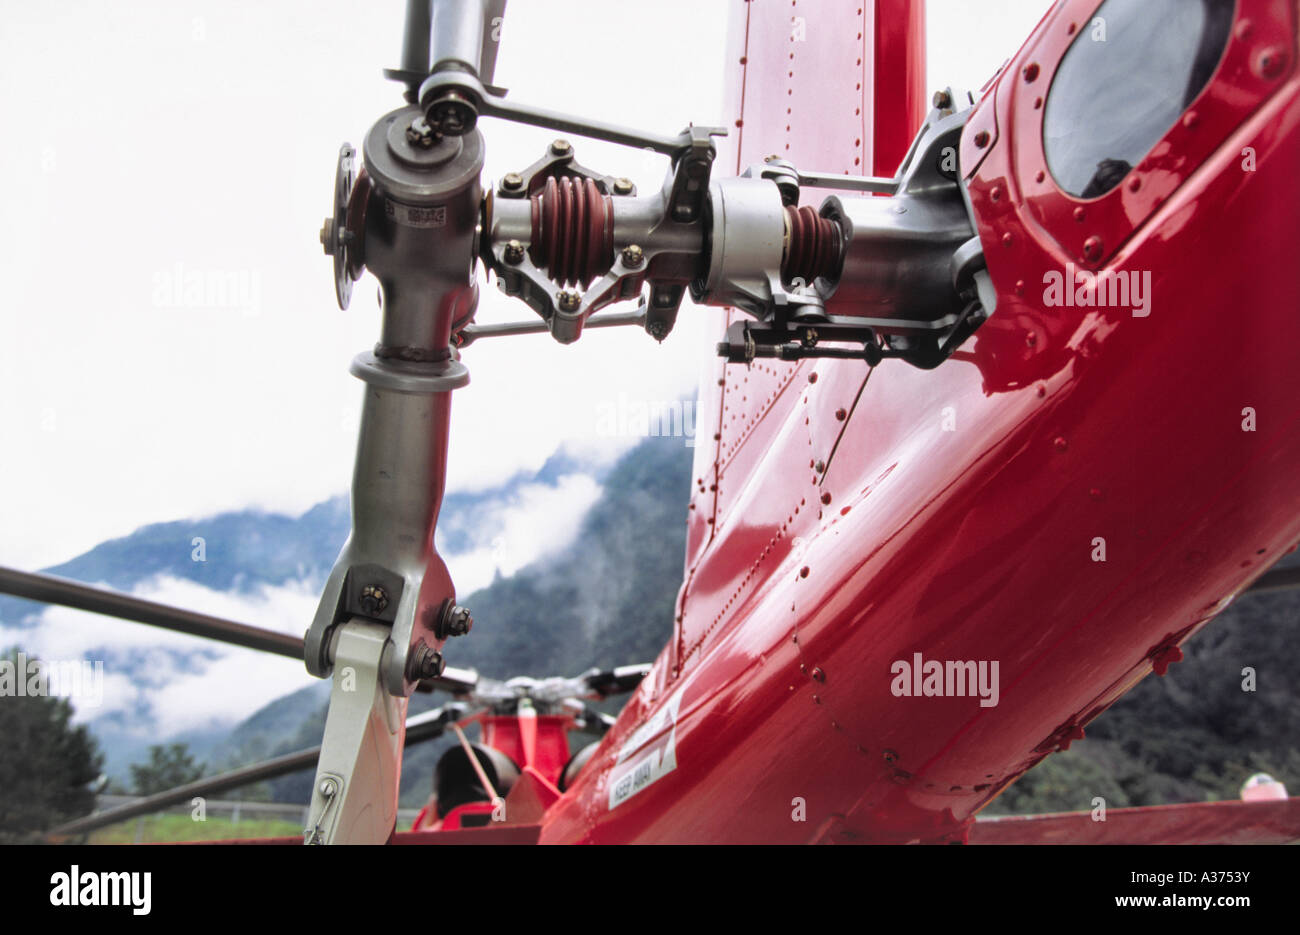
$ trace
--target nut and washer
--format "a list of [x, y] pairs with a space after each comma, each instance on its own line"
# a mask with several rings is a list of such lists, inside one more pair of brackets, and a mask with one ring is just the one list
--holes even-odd
[[407, 141], [414, 146], [427, 149], [432, 147], [437, 141], [437, 135], [429, 125], [423, 116], [418, 116], [412, 120], [406, 131]]
[[389, 600], [387, 593], [381, 586], [371, 584], [364, 587], [359, 597], [359, 604], [370, 614], [381, 612], [388, 606]]
[[412, 650], [408, 659], [407, 674], [412, 681], [419, 681], [436, 677], [441, 675], [445, 669], [445, 661], [442, 654], [432, 649], [421, 640]]

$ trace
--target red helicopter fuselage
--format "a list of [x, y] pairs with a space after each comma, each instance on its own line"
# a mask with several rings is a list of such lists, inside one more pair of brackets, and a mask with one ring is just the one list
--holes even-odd
[[[998, 301], [996, 312], [952, 359], [927, 372], [890, 359], [873, 368], [852, 360], [718, 364], [702, 379], [686, 561], [673, 638], [573, 786], [542, 817], [542, 842], [961, 841], [977, 811], [1039, 760], [1082, 736], [1085, 725], [1147, 674], [1181, 658], [1180, 646], [1300, 538], [1300, 437], [1294, 360], [1300, 343], [1300, 179], [1300, 78], [1295, 67], [1297, 4], [1280, 0], [1239, 0], [1229, 43], [1209, 84], [1146, 157], [1110, 193], [1086, 201], [1059, 190], [1044, 159], [1043, 102], [1065, 50], [1097, 12], [1098, 0], [1059, 2], [984, 92], [962, 136], [961, 164]], [[923, 38], [915, 5], [881, 0], [875, 5], [741, 3], [727, 58], [740, 170], [773, 152], [824, 170], [868, 174], [873, 152], [896, 163], [922, 118]], [[1147, 315], [1127, 308], [1044, 304], [1046, 275], [1075, 268], [1151, 277]], [[946, 691], [928, 692], [926, 663], [939, 662]], [[801, 38], [792, 37], [791, 17], [807, 17]], [[953, 666], [969, 690], [952, 693]], [[720, 333], [738, 313], [717, 313]], [[975, 692], [981, 674], [996, 690]]]

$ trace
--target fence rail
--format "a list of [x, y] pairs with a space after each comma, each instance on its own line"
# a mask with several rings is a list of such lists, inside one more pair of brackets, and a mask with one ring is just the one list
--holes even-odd
[[[309, 816], [309, 806], [303, 804], [251, 801], [204, 799], [204, 812], [207, 817], [219, 816], [229, 818], [232, 824], [238, 824], [242, 818], [267, 820], [278, 819], [305, 827]], [[97, 797], [95, 813], [101, 812], [140, 801], [140, 796], [102, 794]], [[398, 809], [397, 818], [397, 829], [402, 830], [409, 828], [420, 810], [412, 808]], [[192, 814], [194, 807], [192, 801], [160, 810], [153, 815], [163, 815]], [[135, 819], [135, 842], [140, 843], [144, 828], [144, 819], [151, 816], [140, 816]]]

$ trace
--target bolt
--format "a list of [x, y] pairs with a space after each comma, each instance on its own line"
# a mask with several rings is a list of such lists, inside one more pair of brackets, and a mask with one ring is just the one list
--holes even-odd
[[941, 110], [950, 108], [952, 104], [951, 94], [946, 90], [935, 91], [932, 101], [934, 107]]
[[572, 154], [572, 146], [566, 139], [555, 139], [550, 146], [551, 153], [556, 156], [567, 156]]
[[646, 327], [647, 333], [654, 339], [661, 342], [666, 336], [668, 332], [667, 326], [664, 321], [657, 319], [646, 322]]
[[411, 145], [427, 149], [433, 146], [437, 140], [437, 136], [426, 121], [423, 116], [416, 116], [406, 130], [406, 138]]
[[516, 191], [521, 189], [523, 185], [523, 178], [519, 173], [511, 172], [505, 175], [502, 180], [502, 188], [506, 191]]
[[623, 249], [622, 254], [622, 259], [625, 265], [632, 268], [640, 267], [644, 260], [644, 254], [642, 249], [639, 245], [631, 244]]
[[823, 473], [826, 468], [825, 462], [820, 460], [814, 465], [814, 469], [816, 473]]
[[1094, 235], [1086, 239], [1083, 245], [1083, 252], [1084, 258], [1090, 262], [1095, 262], [1101, 258], [1103, 246], [1100, 237]]
[[432, 649], [421, 640], [414, 647], [408, 660], [407, 675], [414, 682], [437, 677], [445, 670], [445, 661], [440, 653]]
[[331, 798], [337, 793], [337, 782], [332, 778], [325, 778], [320, 784], [318, 788], [319, 793], [324, 797]]
[[441, 630], [438, 634], [440, 638], [458, 637], [466, 635], [472, 630], [473, 618], [468, 608], [455, 604], [448, 604], [443, 616]]
[[455, 109], [441, 109], [435, 112], [435, 116], [441, 129], [453, 135], [460, 135], [460, 132], [463, 128], [461, 115]]
[[613, 188], [614, 194], [619, 195], [630, 195], [634, 188], [632, 181], [625, 177], [620, 177], [614, 181]]
[[364, 587], [361, 593], [359, 601], [363, 609], [370, 614], [381, 612], [387, 607], [389, 600], [386, 591], [380, 586], [371, 584]]
[[1039, 66], [1035, 63], [1031, 63], [1024, 68], [1022, 73], [1025, 81], [1028, 83], [1032, 83], [1038, 77], [1039, 71]]
[[334, 222], [333, 218], [326, 218], [320, 232], [320, 241], [323, 247], [324, 253], [331, 256], [334, 254], [333, 244], [334, 232]]
[[557, 293], [557, 299], [558, 305], [561, 311], [570, 312], [576, 311], [580, 306], [581, 298], [578, 292], [570, 290], [565, 290]]
[[979, 130], [974, 137], [974, 144], [979, 148], [983, 148], [987, 146], [990, 140], [990, 135], [987, 130]]
[[524, 255], [524, 248], [522, 243], [517, 240], [511, 240], [506, 245], [504, 251], [504, 258], [508, 264], [517, 264], [523, 261]]
[[455, 92], [447, 92], [443, 97], [433, 103], [427, 111], [430, 126], [435, 132], [459, 135], [466, 133], [476, 125], [477, 113], [473, 105], [463, 96]]
[[1285, 55], [1282, 49], [1278, 47], [1271, 47], [1262, 51], [1258, 56], [1255, 63], [1257, 72], [1262, 78], [1274, 78], [1281, 74], [1285, 61]]

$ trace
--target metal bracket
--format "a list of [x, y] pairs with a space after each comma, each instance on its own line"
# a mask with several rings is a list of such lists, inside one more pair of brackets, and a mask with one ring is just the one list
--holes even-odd
[[[840, 269], [813, 283], [826, 307], [787, 309], [769, 302], [770, 315], [733, 301], [763, 320], [759, 323], [734, 322], [717, 352], [731, 362], [747, 363], [758, 357], [792, 360], [821, 357], [860, 359], [873, 366], [884, 359], [897, 358], [926, 370], [944, 361], [994, 310], [996, 299], [960, 177], [959, 141], [971, 109], [956, 109], [952, 102], [961, 96], [949, 89], [939, 95], [894, 179], [867, 178], [801, 171], [785, 160], [773, 157], [744, 175], [774, 182], [787, 206], [798, 202], [801, 187], [830, 188], [862, 194], [886, 194], [887, 198], [827, 196], [818, 214], [839, 226], [844, 245]], [[739, 266], [740, 270], [758, 266], [749, 255]], [[714, 242], [730, 233], [730, 226], [714, 233]], [[734, 200], [742, 189], [718, 193]]]
[[407, 699], [389, 694], [379, 677], [384, 659], [392, 650], [387, 626], [353, 618], [335, 629], [332, 641], [333, 683], [304, 842], [310, 844], [378, 844], [386, 842], [395, 828]]
[[[789, 361], [811, 358], [834, 358], [863, 360], [873, 367], [886, 358], [902, 359], [921, 369], [931, 369], [944, 361], [986, 317], [979, 301], [972, 301], [959, 313], [925, 325], [928, 341], [903, 344], [897, 337], [894, 344], [880, 342], [880, 336], [899, 329], [896, 320], [853, 317], [802, 315], [791, 321], [752, 322], [740, 319], [729, 326], [726, 340], [718, 343], [716, 352], [730, 363], [750, 363], [757, 358], [773, 358]], [[840, 347], [835, 344], [858, 345], [854, 347]]]

